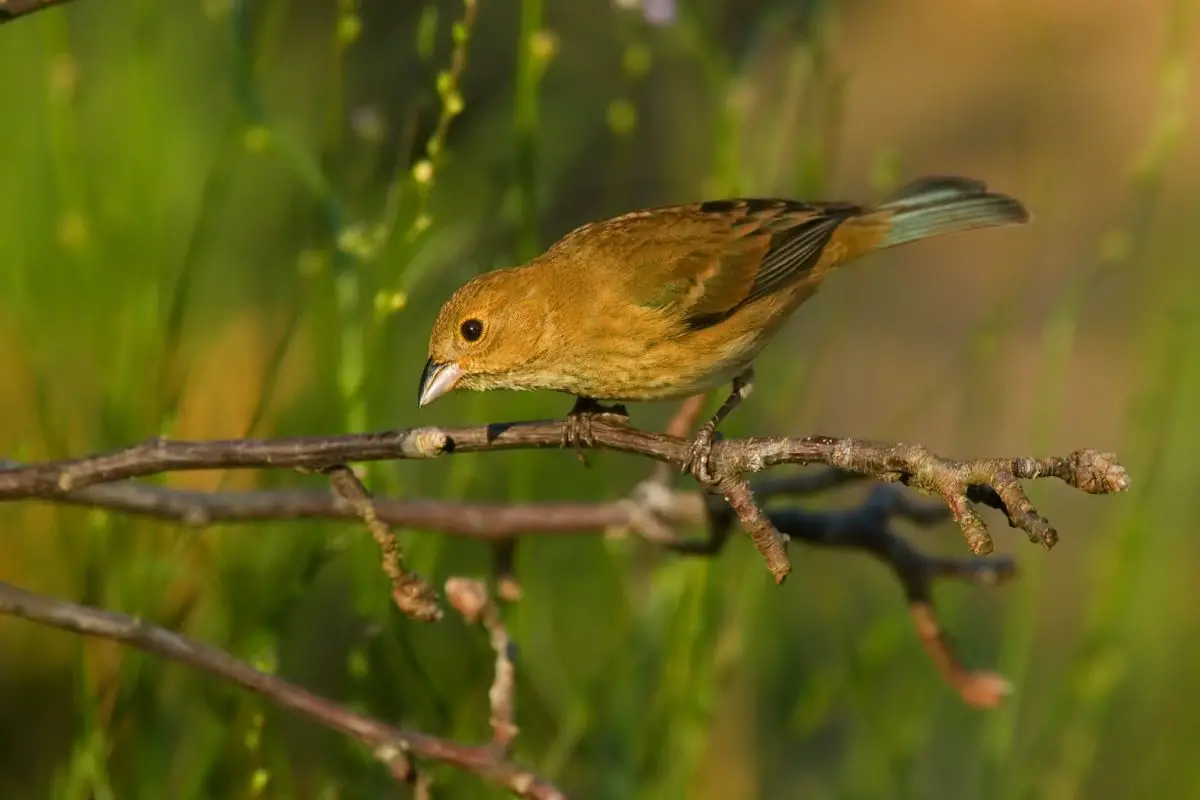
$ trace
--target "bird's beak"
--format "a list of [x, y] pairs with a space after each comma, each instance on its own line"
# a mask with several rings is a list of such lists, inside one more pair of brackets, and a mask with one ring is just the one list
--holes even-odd
[[445, 363], [437, 363], [430, 357], [426, 363], [421, 377], [419, 389], [419, 406], [423, 407], [439, 397], [453, 390], [463, 374], [461, 368], [453, 362]]

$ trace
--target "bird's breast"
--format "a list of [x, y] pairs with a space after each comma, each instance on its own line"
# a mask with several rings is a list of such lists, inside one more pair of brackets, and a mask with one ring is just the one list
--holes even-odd
[[770, 339], [774, 326], [720, 323], [707, 329], [675, 331], [666, 326], [645, 326], [610, 330], [571, 353], [563, 352], [559, 372], [551, 378], [555, 390], [611, 402], [669, 400], [690, 396], [728, 383], [747, 368]]
[[545, 356], [517, 381], [525, 388], [548, 389], [610, 402], [669, 400], [697, 394], [728, 383], [748, 368], [803, 298], [800, 292], [773, 294], [739, 308], [713, 324], [695, 327], [667, 310], [637, 306], [609, 293], [611, 288], [592, 286], [588, 293], [572, 292], [571, 303], [551, 313], [543, 323], [552, 333], [546, 337]]

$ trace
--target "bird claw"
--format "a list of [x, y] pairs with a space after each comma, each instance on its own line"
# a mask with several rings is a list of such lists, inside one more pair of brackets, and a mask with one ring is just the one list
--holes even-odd
[[699, 429], [689, 448], [687, 455], [681, 465], [681, 473], [691, 473], [701, 484], [711, 484], [715, 480], [709, 468], [709, 461], [715, 434], [715, 427], [710, 424], [706, 424]]
[[586, 467], [591, 467], [584, 450], [594, 447], [595, 441], [592, 429], [593, 422], [598, 418], [613, 424], [627, 424], [629, 420], [628, 413], [623, 405], [605, 406], [590, 400], [579, 400], [564, 421], [560, 441], [560, 447], [575, 447], [581, 463]]
[[561, 446], [565, 448], [569, 446], [590, 447], [594, 444], [594, 440], [591, 426], [593, 414], [587, 413], [572, 413], [564, 420], [561, 437]]

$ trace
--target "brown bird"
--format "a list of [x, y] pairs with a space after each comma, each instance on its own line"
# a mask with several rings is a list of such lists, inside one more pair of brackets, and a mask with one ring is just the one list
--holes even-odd
[[669, 400], [699, 393], [729, 382], [733, 393], [697, 434], [684, 469], [709, 482], [708, 457], [717, 425], [751, 392], [752, 362], [792, 313], [814, 293], [833, 268], [871, 252], [946, 233], [1028, 222], [1029, 214], [1017, 199], [989, 191], [982, 182], [958, 177], [927, 177], [908, 184], [878, 206], [866, 207], [844, 202], [802, 202], [778, 199], [730, 199], [641, 210], [578, 227], [526, 265], [484, 273], [459, 288], [443, 306], [431, 331], [428, 360], [420, 381], [419, 404], [423, 406], [454, 389], [554, 390], [577, 397], [564, 429], [564, 443], [589, 441], [591, 417], [598, 414], [627, 415], [623, 406], [603, 407], [597, 401]]

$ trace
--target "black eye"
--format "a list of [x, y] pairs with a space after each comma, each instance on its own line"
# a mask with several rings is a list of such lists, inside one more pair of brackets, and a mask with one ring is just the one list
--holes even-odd
[[463, 322], [460, 329], [462, 337], [469, 342], [473, 342], [477, 340], [482, 336], [483, 330], [483, 323], [477, 319], [470, 319]]

